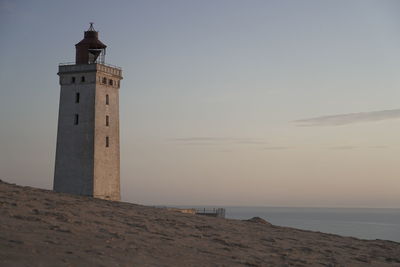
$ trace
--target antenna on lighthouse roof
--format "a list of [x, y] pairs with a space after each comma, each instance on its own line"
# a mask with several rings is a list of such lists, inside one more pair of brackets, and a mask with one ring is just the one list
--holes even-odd
[[94, 27], [93, 26], [94, 23], [92, 22], [90, 22], [90, 26], [88, 30], [89, 31], [95, 31]]

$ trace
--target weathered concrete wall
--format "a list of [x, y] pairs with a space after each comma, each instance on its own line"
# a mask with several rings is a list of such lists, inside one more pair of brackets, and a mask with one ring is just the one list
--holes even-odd
[[[97, 73], [98, 79], [101, 83], [97, 85], [96, 89], [95, 106], [95, 132], [94, 169], [94, 196], [100, 198], [115, 200], [120, 200], [120, 155], [119, 132], [119, 82], [121, 77], [113, 74], [109, 71], [100, 71]], [[109, 126], [106, 125], [106, 116], [109, 116]], [[109, 147], [106, 146], [106, 136], [109, 140]], [[105, 103], [107, 94], [109, 99], [109, 104]], [[106, 85], [102, 82], [105, 77], [107, 81]], [[108, 83], [112, 80], [112, 86]]]
[[[54, 186], [54, 190], [67, 193], [85, 195], [93, 195], [93, 162], [94, 140], [94, 112], [96, 76], [94, 72], [90, 73], [72, 73], [60, 74], [60, 80], [61, 86], [59, 112], [56, 153]], [[77, 125], [74, 124], [75, 114], [79, 114], [79, 121]], [[75, 98], [78, 91], [80, 95], [79, 103], [75, 103]], [[85, 82], [80, 82], [81, 76], [85, 76]], [[75, 77], [76, 81], [72, 84], [72, 77]]]
[[[59, 67], [60, 83], [61, 87], [58, 128], [54, 184], [54, 191], [83, 195], [87, 195], [112, 200], [120, 200], [120, 165], [119, 142], [119, 82], [122, 78], [120, 69], [98, 64], [88, 65], [71, 65]], [[77, 125], [73, 124], [75, 114], [79, 114], [79, 121]], [[76, 92], [80, 92], [79, 103], [76, 103]], [[109, 115], [109, 126], [106, 126], [106, 115]], [[106, 148], [106, 135], [109, 139], [109, 146]], [[106, 104], [106, 95], [109, 95], [109, 105]], [[81, 76], [85, 76], [85, 81], [81, 81]], [[72, 77], [75, 77], [75, 83], [72, 82]], [[111, 79], [113, 84], [108, 84]], [[105, 77], [106, 83], [102, 82]]]

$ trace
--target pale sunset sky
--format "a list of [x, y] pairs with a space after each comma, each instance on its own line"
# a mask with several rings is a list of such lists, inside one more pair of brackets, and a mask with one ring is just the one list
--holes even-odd
[[0, 0], [0, 179], [16, 184], [51, 189], [53, 182], [59, 96], [58, 63], [74, 61], [76, 43], [80, 42], [91, 21], [99, 32], [99, 39], [107, 45], [106, 62], [123, 68], [120, 94], [121, 179], [122, 200], [149, 205], [287, 206], [338, 207], [400, 207], [400, 1], [376, 0], [341, 0], [331, 1], [309, 0], [227, 0], [57, 1], [39, 1]]

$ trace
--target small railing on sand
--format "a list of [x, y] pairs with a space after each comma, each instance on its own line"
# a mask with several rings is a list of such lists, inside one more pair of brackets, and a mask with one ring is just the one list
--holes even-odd
[[202, 209], [195, 209], [196, 213], [195, 214], [197, 215], [201, 215], [213, 217], [218, 217], [225, 218], [225, 209], [223, 208], [204, 208]]
[[157, 208], [167, 209], [167, 210], [179, 212], [188, 214], [199, 215], [214, 217], [225, 218], [225, 208], [181, 208], [162, 206], [154, 206]]

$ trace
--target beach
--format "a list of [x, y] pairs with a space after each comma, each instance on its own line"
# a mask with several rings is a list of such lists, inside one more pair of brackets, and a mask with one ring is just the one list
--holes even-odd
[[208, 217], [128, 203], [102, 200], [83, 196], [76, 196], [0, 182], [0, 266], [7, 266], [367, 266], [400, 266], [400, 243], [382, 240], [366, 240], [272, 225], [263, 219], [239, 220]]

